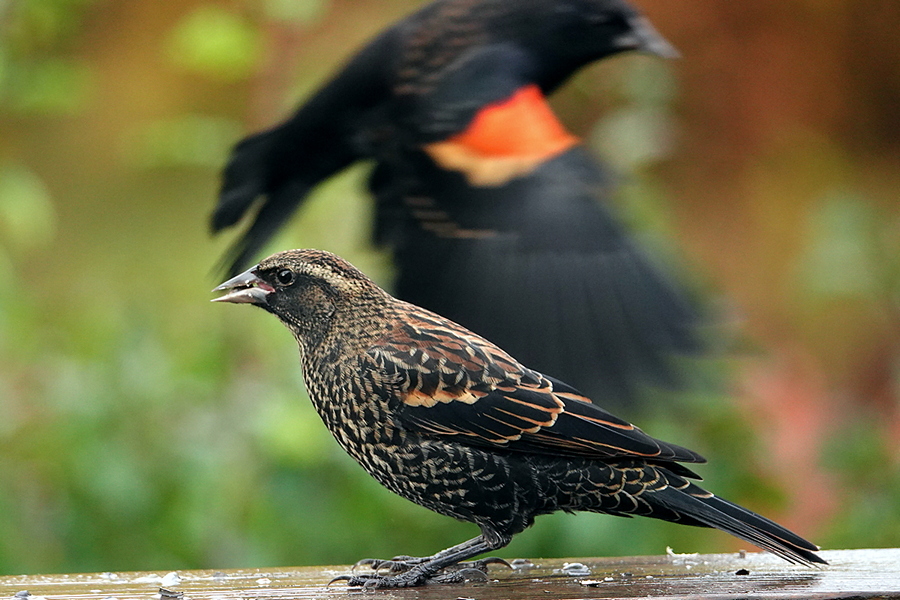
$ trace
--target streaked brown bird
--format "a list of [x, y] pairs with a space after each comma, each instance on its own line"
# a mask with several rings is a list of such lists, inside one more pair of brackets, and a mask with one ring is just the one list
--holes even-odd
[[[560, 511], [589, 511], [621, 516], [641, 515], [688, 525], [718, 528], [796, 564], [823, 563], [816, 546], [770, 520], [716, 496], [689, 481], [700, 477], [683, 464], [706, 462], [697, 452], [650, 437], [637, 427], [609, 413], [565, 383], [525, 367], [494, 344], [439, 315], [392, 297], [349, 263], [332, 254], [316, 250], [292, 250], [274, 255], [215, 289], [225, 293], [214, 301], [253, 304], [279, 317], [299, 343], [305, 381], [314, 406], [340, 445], [380, 483], [399, 495], [436, 512], [478, 525], [481, 535], [425, 558], [399, 557], [390, 561], [361, 561], [377, 567], [375, 573], [344, 576], [351, 586], [410, 587], [430, 581], [457, 581], [466, 570], [446, 570], [483, 553], [504, 547], [540, 515]], [[379, 574], [377, 568], [386, 565], [399, 574]]]
[[282, 123], [247, 137], [235, 147], [223, 175], [221, 194], [211, 220], [214, 232], [245, 222], [250, 223], [226, 257], [233, 275], [249, 266], [262, 247], [320, 182], [362, 159], [375, 164], [368, 184], [376, 200], [374, 241], [392, 251], [398, 277], [393, 288], [397, 296], [443, 315], [494, 341], [533, 367], [558, 375], [609, 406], [640, 398], [640, 386], [680, 383], [673, 357], [699, 351], [698, 314], [671, 279], [640, 248], [617, 218], [609, 201], [612, 178], [556, 117], [546, 99], [575, 72], [591, 62], [632, 50], [670, 57], [676, 51], [627, 0], [436, 0], [383, 31]]

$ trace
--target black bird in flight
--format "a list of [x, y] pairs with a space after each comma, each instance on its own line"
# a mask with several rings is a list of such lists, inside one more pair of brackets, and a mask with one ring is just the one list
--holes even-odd
[[557, 511], [589, 511], [621, 516], [641, 515], [689, 525], [719, 528], [796, 564], [825, 563], [815, 552], [817, 547], [774, 522], [708, 492], [689, 480], [700, 478], [682, 463], [704, 463], [704, 459], [693, 451], [652, 438], [633, 425], [610, 414], [565, 383], [525, 367], [499, 347], [448, 319], [389, 295], [348, 262], [320, 250], [292, 250], [274, 255], [215, 289], [225, 293], [215, 301], [253, 304], [277, 316], [299, 342], [304, 377], [311, 401], [338, 443], [380, 483], [399, 495], [436, 512], [478, 525], [482, 533], [473, 539], [425, 558], [397, 557], [391, 561], [363, 560], [377, 569], [386, 564], [399, 575], [364, 574], [342, 577], [352, 586], [383, 587], [413, 587], [429, 580], [454, 581], [461, 571], [440, 572], [480, 554], [501, 548], [539, 516]]
[[226, 257], [232, 275], [245, 268], [317, 184], [360, 159], [375, 159], [369, 185], [376, 198], [375, 240], [392, 248], [397, 271], [396, 296], [439, 312], [507, 348], [529, 364], [564, 377], [603, 401], [614, 403], [635, 397], [638, 382], [667, 385], [678, 382], [670, 360], [674, 354], [697, 352], [697, 313], [653, 263], [634, 245], [605, 202], [609, 193], [608, 177], [576, 137], [561, 126], [545, 99], [578, 69], [595, 60], [633, 49], [669, 57], [676, 53], [642, 15], [623, 0], [437, 0], [389, 28], [360, 51], [343, 69], [284, 122], [238, 143], [224, 172], [220, 198], [211, 220], [216, 233], [245, 219], [252, 221]]

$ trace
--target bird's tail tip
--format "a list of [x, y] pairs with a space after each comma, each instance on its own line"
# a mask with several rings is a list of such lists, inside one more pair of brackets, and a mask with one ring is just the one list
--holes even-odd
[[678, 489], [668, 488], [672, 493], [668, 493], [661, 499], [663, 505], [698, 524], [719, 529], [780, 557], [793, 564], [806, 567], [819, 568], [828, 565], [827, 561], [817, 554], [819, 547], [775, 522], [740, 506], [709, 493], [694, 484], [688, 484]]

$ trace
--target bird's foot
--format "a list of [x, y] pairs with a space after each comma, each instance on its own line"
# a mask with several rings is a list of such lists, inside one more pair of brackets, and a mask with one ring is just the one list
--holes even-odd
[[[402, 555], [387, 559], [363, 559], [357, 562], [350, 569], [354, 571], [360, 567], [366, 566], [377, 572], [385, 570], [389, 573], [403, 573], [416, 566], [431, 560], [435, 557], [415, 557]], [[461, 562], [444, 568], [443, 571], [456, 571], [466, 569], [473, 569], [486, 573], [489, 564], [500, 564], [507, 567], [512, 568], [509, 562], [499, 557], [488, 557], [478, 560]]]
[[376, 574], [344, 575], [338, 576], [329, 581], [328, 586], [339, 581], [346, 581], [349, 587], [359, 587], [365, 589], [390, 588], [399, 588], [412, 587], [421, 585], [427, 581], [428, 577], [423, 574], [414, 574], [410, 571], [396, 576], [388, 576]]
[[413, 569], [399, 575], [393, 576], [374, 574], [344, 575], [333, 578], [327, 585], [340, 581], [346, 581], [349, 587], [359, 587], [365, 590], [415, 587], [425, 584], [456, 584], [468, 582], [485, 582], [489, 579], [486, 572], [479, 569], [466, 567], [457, 569], [450, 572], [439, 572], [433, 575], [429, 575], [419, 570]]
[[355, 563], [351, 568], [352, 572], [358, 568], [363, 566], [368, 567], [377, 572], [382, 570], [386, 570], [390, 573], [400, 573], [405, 572], [417, 565], [425, 562], [432, 557], [415, 557], [402, 555], [396, 556], [390, 559], [375, 559], [371, 558], [363, 559]]
[[[433, 573], [426, 567], [428, 558], [410, 557], [401, 556], [390, 560], [364, 559], [353, 566], [368, 566], [377, 571], [373, 574], [343, 575], [330, 580], [329, 585], [338, 581], [346, 581], [349, 587], [361, 587], [365, 589], [414, 587], [428, 583], [445, 584], [452, 584], [470, 582], [488, 582], [488, 565], [499, 564], [512, 568], [507, 561], [498, 557], [489, 557], [475, 561], [463, 562], [448, 566]], [[376, 573], [381, 569], [388, 569], [390, 573], [400, 573], [396, 575], [383, 575]]]

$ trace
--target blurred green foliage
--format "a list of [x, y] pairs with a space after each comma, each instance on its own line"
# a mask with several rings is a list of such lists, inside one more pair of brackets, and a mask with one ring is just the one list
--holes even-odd
[[21, 248], [36, 247], [47, 244], [52, 238], [55, 232], [56, 218], [48, 190], [35, 174], [21, 165], [6, 164], [0, 166], [0, 225], [3, 229], [4, 238], [10, 246]]
[[253, 73], [259, 62], [262, 50], [262, 33], [249, 21], [241, 18], [232, 11], [212, 4], [206, 4], [197, 7], [181, 20], [172, 32], [167, 45], [167, 54], [174, 63], [184, 68], [212, 77], [220, 78], [226, 81], [246, 78]]
[[[115, 3], [98, 0], [10, 0], [0, 3], [0, 574], [345, 563], [369, 556], [428, 554], [474, 535], [474, 527], [430, 513], [382, 490], [333, 443], [305, 396], [294, 342], [276, 321], [259, 311], [209, 304], [209, 289], [219, 282], [212, 269], [228, 240], [209, 241], [206, 222], [227, 150], [244, 132], [275, 120], [274, 110], [249, 117], [247, 106], [289, 107], [298, 89], [309, 90], [357, 44], [417, 2], [268, 1]], [[681, 94], [673, 67], [641, 58], [578, 78], [563, 105], [590, 105], [598, 88], [604, 93], [604, 113], [589, 136], [620, 173], [624, 216], [657, 253], [670, 258], [678, 228], [670, 190], [655, 166], [677, 148]], [[848, 295], [874, 300], [885, 328], [898, 301], [898, 216], [870, 202], [865, 192], [848, 185], [818, 200], [806, 215], [807, 230], [789, 275], [797, 311], [826, 316]], [[700, 385], [674, 399], [658, 391], [657, 410], [638, 421], [650, 433], [697, 449], [715, 460], [701, 470], [715, 492], [775, 516], [797, 509], [788, 488], [803, 486], [804, 472], [780, 479], [747, 408], [729, 401], [729, 380], [740, 368], [723, 359], [684, 366]], [[900, 485], [896, 442], [877, 407], [850, 406], [823, 451], [822, 464], [840, 492], [834, 517], [803, 533], [831, 547], [900, 545]], [[503, 556], [564, 556], [709, 551], [738, 548], [725, 534], [644, 520], [584, 515], [551, 515], [514, 540]], [[363, 190], [367, 166], [361, 165], [324, 184], [271, 248], [320, 247], [342, 254], [387, 287], [391, 281], [390, 256], [368, 245], [372, 206]]]
[[16, 113], [71, 114], [83, 108], [88, 101], [91, 89], [91, 67], [82, 60], [65, 53], [68, 45], [79, 32], [80, 17], [84, 9], [97, 0], [54, 1], [50, 0], [20, 0], [0, 4], [0, 106], [6, 106]]
[[897, 472], [897, 455], [892, 447], [895, 440], [888, 439], [877, 421], [877, 417], [869, 411], [864, 411], [828, 444], [825, 457], [826, 464], [836, 472], [841, 473], [844, 483], [851, 492], [846, 495], [841, 510], [841, 518], [835, 520], [829, 535], [833, 538], [850, 547], [896, 547], [900, 536], [900, 521], [896, 517], [896, 507], [900, 505], [900, 479]]

